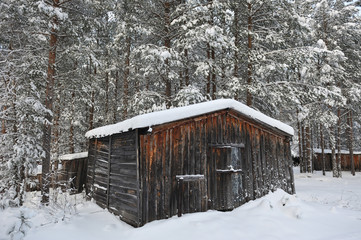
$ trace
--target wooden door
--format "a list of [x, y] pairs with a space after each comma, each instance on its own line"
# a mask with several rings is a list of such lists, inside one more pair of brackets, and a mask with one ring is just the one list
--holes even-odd
[[239, 206], [242, 201], [242, 172], [241, 149], [240, 147], [222, 146], [215, 147], [211, 147], [209, 160], [208, 165], [208, 170], [210, 186], [209, 187], [210, 194], [211, 204], [210, 208], [224, 211], [231, 210]]

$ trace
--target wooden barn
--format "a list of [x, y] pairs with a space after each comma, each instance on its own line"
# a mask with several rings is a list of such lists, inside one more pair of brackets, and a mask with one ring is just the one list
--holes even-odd
[[[319, 171], [323, 170], [322, 154], [322, 150], [320, 149], [313, 149], [313, 164], [314, 170]], [[351, 169], [351, 157], [349, 151], [345, 150], [341, 150], [341, 169], [344, 171], [350, 171]], [[332, 163], [332, 153], [330, 149], [326, 149], [324, 150], [325, 158], [325, 171], [332, 171], [333, 168]], [[353, 152], [353, 157], [356, 171], [361, 171], [361, 152], [357, 151]], [[336, 151], [336, 156], [337, 154], [337, 149]]]
[[269, 117], [234, 100], [223, 99], [141, 115], [116, 124], [102, 127], [87, 132], [86, 137], [90, 139], [87, 180], [87, 192], [102, 208], [107, 208], [126, 222], [136, 227], [157, 219], [165, 219], [177, 214], [205, 211], [211, 209], [224, 211], [231, 210], [250, 200], [258, 198], [279, 187], [289, 193], [295, 193], [290, 148], [290, 143], [294, 130], [289, 126]]

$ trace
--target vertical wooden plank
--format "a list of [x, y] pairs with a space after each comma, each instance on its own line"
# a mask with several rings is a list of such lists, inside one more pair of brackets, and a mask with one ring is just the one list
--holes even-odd
[[136, 162], [136, 168], [137, 174], [136, 172], [137, 184], [137, 225], [138, 227], [142, 225], [142, 214], [141, 216], [142, 204], [143, 204], [141, 195], [142, 183], [142, 178], [140, 177], [141, 167], [140, 162], [141, 158], [140, 153], [140, 142], [139, 129], [136, 129], [135, 132], [135, 142]]
[[162, 131], [160, 135], [161, 141], [158, 147], [160, 148], [160, 157], [161, 175], [161, 179], [160, 177], [161, 182], [160, 186], [161, 186], [159, 194], [161, 199], [160, 204], [160, 211], [161, 209], [160, 215], [160, 219], [162, 219], [166, 218], [166, 206], [168, 205], [165, 200], [166, 194], [166, 176], [167, 178], [166, 171], [167, 173], [166, 166], [167, 156], [166, 151], [167, 131]]
[[172, 181], [171, 171], [172, 163], [172, 152], [174, 147], [173, 142], [174, 144], [174, 141], [172, 137], [172, 129], [167, 129], [166, 133], [165, 150], [166, 148], [165, 159], [165, 186], [164, 190], [165, 194], [165, 218], [168, 218], [172, 216], [171, 212], [171, 208], [172, 204], [171, 205], [172, 195], [171, 187]]
[[219, 115], [218, 114], [216, 122], [217, 121], [216, 127], [217, 131], [217, 143], [223, 143], [223, 122], [222, 117], [223, 116]]
[[156, 156], [155, 161], [156, 165], [156, 189], [155, 194], [157, 210], [156, 213], [156, 219], [162, 219], [163, 211], [163, 196], [162, 192], [164, 183], [163, 166], [163, 148], [163, 139], [161, 133], [157, 133], [156, 136], [157, 141], [156, 148]]
[[176, 177], [177, 174], [181, 172], [178, 170], [180, 167], [180, 159], [179, 155], [180, 149], [180, 127], [178, 127], [171, 130], [172, 131], [172, 135], [174, 146], [172, 150], [172, 159], [171, 172], [172, 190], [171, 188], [172, 194], [172, 216], [176, 214], [177, 214], [177, 205], [178, 201], [176, 195], [177, 184]]
[[110, 161], [112, 149], [111, 142], [112, 144], [112, 135], [109, 136], [108, 147], [108, 159], [107, 178], [108, 176], [107, 182], [106, 199], [106, 205], [108, 209], [109, 207], [110, 190], [110, 182], [111, 166], [111, 161]]
[[189, 169], [188, 174], [194, 175], [195, 173], [195, 160], [196, 162], [195, 155], [195, 150], [196, 148], [195, 143], [196, 145], [195, 138], [196, 133], [195, 128], [195, 123], [193, 120], [189, 125], [189, 146], [189, 160], [190, 164], [189, 165]]
[[156, 219], [156, 213], [157, 209], [156, 200], [156, 181], [155, 177], [157, 173], [156, 171], [156, 167], [155, 163], [156, 159], [156, 153], [155, 155], [156, 149], [156, 136], [154, 133], [150, 139], [150, 152], [149, 161], [148, 188], [149, 195], [148, 210], [149, 214], [148, 215], [148, 221], [152, 221]]
[[254, 176], [253, 171], [254, 173], [253, 162], [253, 158], [252, 154], [253, 152], [252, 145], [251, 126], [250, 128], [249, 124], [245, 124], [246, 128], [246, 144], [248, 148], [247, 153], [247, 164], [248, 170], [247, 168], [248, 175], [248, 179], [246, 180], [248, 185], [248, 191], [249, 199], [247, 200], [253, 200], [254, 198]]
[[218, 141], [217, 142], [218, 136], [218, 131], [217, 116], [213, 116], [215, 117], [212, 117], [212, 129], [211, 131], [212, 135], [212, 139], [211, 143], [217, 143]]

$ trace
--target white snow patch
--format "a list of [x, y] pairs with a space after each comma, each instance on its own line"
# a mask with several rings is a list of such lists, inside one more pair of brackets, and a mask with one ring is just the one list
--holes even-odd
[[101, 127], [89, 131], [84, 135], [88, 138], [98, 138], [139, 128], [151, 127], [157, 125], [175, 121], [197, 116], [204, 114], [226, 109], [232, 109], [250, 118], [261, 122], [271, 127], [274, 127], [290, 135], [294, 136], [294, 129], [290, 126], [268, 116], [237, 101], [230, 99], [221, 99], [212, 101], [195, 104], [187, 106], [139, 115], [130, 119], [114, 124]]
[[92, 202], [83, 202], [81, 194], [71, 196], [77, 199], [74, 214], [64, 216], [63, 210], [38, 206], [40, 199], [26, 198], [27, 209], [21, 208], [8, 208], [4, 210], [0, 209], [0, 240], [11, 239], [7, 232], [14, 226], [19, 227], [19, 213], [23, 212], [23, 216], [27, 218], [30, 227], [26, 231], [25, 240], [44, 240], [85, 239], [89, 240], [106, 239], [113, 240], [117, 239], [134, 240], [154, 239], [165, 240], [171, 238], [175, 240], [196, 239], [218, 240], [222, 238], [256, 240], [262, 239], [293, 240], [315, 239], [320, 240], [353, 240], [360, 239], [361, 233], [360, 225], [361, 221], [361, 173], [357, 172], [355, 177], [348, 172], [343, 172], [343, 178], [333, 178], [331, 172], [327, 172], [325, 177], [321, 172], [299, 174], [299, 168], [295, 168], [295, 175], [296, 195], [289, 195], [280, 189], [257, 200], [251, 201], [232, 211], [226, 212], [210, 211], [203, 213], [186, 214], [179, 218], [175, 216], [165, 220], [154, 221], [136, 229], [119, 220], [119, 218], [102, 209]]

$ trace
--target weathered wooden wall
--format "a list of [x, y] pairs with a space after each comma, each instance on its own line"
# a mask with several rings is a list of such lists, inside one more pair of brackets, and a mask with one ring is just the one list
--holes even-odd
[[112, 212], [119, 216], [123, 220], [134, 226], [138, 226], [139, 222], [138, 199], [139, 191], [137, 163], [137, 148], [136, 144], [137, 136], [137, 130], [124, 133], [112, 135], [112, 136], [91, 140], [89, 148], [89, 156], [87, 188], [90, 196], [93, 197], [97, 204], [104, 208], [108, 208]]
[[[351, 166], [350, 155], [348, 154], [341, 154], [341, 169], [344, 171], [349, 171], [351, 170]], [[314, 153], [313, 163], [314, 169], [314, 170], [319, 171], [321, 171], [323, 167], [322, 160], [322, 154], [320, 153]], [[332, 171], [332, 157], [330, 153], [326, 153], [325, 156], [325, 171]], [[353, 159], [354, 157], [355, 169], [357, 171], [361, 171], [361, 154], [354, 154]]]
[[[63, 187], [70, 187], [73, 191], [71, 192], [76, 193], [81, 193], [86, 182], [87, 168], [87, 158], [81, 158], [77, 159], [69, 160], [64, 160], [60, 161], [60, 162], [62, 166], [61, 170], [58, 171], [57, 182], [56, 184], [60, 184]], [[68, 183], [71, 178], [70, 186], [68, 186]]]
[[260, 197], [277, 188], [281, 188], [290, 193], [294, 192], [292, 165], [288, 137], [276, 130], [263, 126], [259, 123], [244, 117], [234, 111], [225, 110], [207, 115], [154, 127], [152, 133], [147, 135], [140, 135], [140, 180], [142, 192], [141, 199], [142, 224], [153, 220], [171, 217], [177, 213], [177, 175], [205, 175], [205, 181], [194, 184], [189, 182], [183, 198], [183, 213], [202, 211], [209, 209], [230, 210], [247, 201]]

